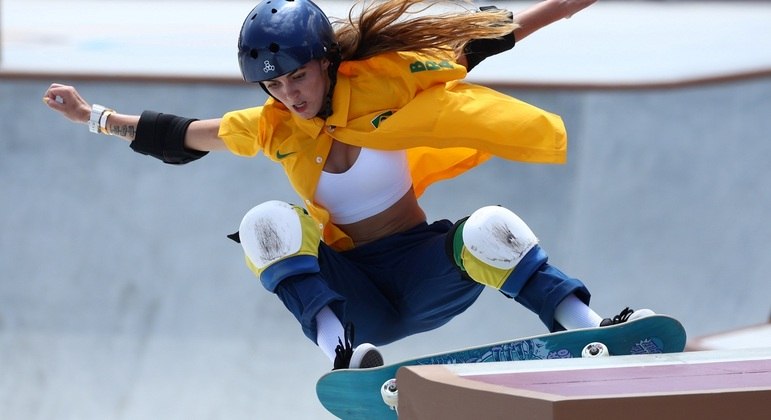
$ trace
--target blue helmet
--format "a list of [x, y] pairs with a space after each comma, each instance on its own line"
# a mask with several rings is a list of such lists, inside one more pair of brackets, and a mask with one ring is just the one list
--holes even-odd
[[242, 27], [238, 44], [238, 53], [240, 69], [244, 80], [248, 82], [259, 82], [275, 78], [293, 71], [312, 60], [324, 57], [336, 44], [334, 31], [327, 17], [321, 9], [310, 0], [263, 0], [249, 13]]

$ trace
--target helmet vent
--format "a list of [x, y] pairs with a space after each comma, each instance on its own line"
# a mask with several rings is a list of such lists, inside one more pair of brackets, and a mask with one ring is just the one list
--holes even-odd
[[270, 52], [274, 53], [274, 54], [279, 52], [280, 48], [280, 46], [279, 45], [275, 43], [271, 43], [268, 49], [269, 49]]
[[259, 50], [254, 48], [250, 50], [249, 54], [252, 59], [257, 59], [259, 55]]

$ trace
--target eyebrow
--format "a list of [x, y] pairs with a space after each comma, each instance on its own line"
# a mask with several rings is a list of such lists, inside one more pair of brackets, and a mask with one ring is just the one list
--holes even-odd
[[[286, 74], [286, 76], [290, 77], [296, 73], [300, 71], [305, 69], [307, 66], [307, 64], [306, 64]], [[264, 82], [268, 82], [275, 81], [277, 78], [273, 79], [269, 79]]]

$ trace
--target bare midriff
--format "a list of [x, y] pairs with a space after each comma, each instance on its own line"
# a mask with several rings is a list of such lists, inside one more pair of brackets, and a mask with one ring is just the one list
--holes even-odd
[[411, 189], [395, 203], [384, 211], [360, 221], [348, 224], [337, 225], [341, 230], [351, 237], [355, 245], [358, 246], [398, 233], [408, 230], [427, 220], [424, 212], [419, 205], [413, 189]]

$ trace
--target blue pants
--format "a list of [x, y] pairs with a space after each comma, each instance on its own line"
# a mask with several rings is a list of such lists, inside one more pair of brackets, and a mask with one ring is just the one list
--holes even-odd
[[[279, 283], [275, 292], [300, 323], [306, 336], [315, 342], [316, 337], [315, 315], [327, 304], [343, 323], [352, 322], [356, 329], [356, 344], [367, 342], [377, 345], [384, 345], [408, 336], [440, 327], [465, 310], [478, 298], [485, 286], [472, 280], [459, 269], [445, 251], [447, 234], [454, 225], [446, 219], [429, 224], [423, 223], [408, 231], [394, 235], [339, 253], [321, 242], [319, 250], [319, 272], [300, 274], [288, 277]], [[551, 331], [563, 328], [553, 320], [554, 309], [567, 295], [574, 293], [588, 304], [589, 293], [580, 281], [566, 276], [555, 268], [544, 262], [527, 282], [515, 299], [538, 315]]]

